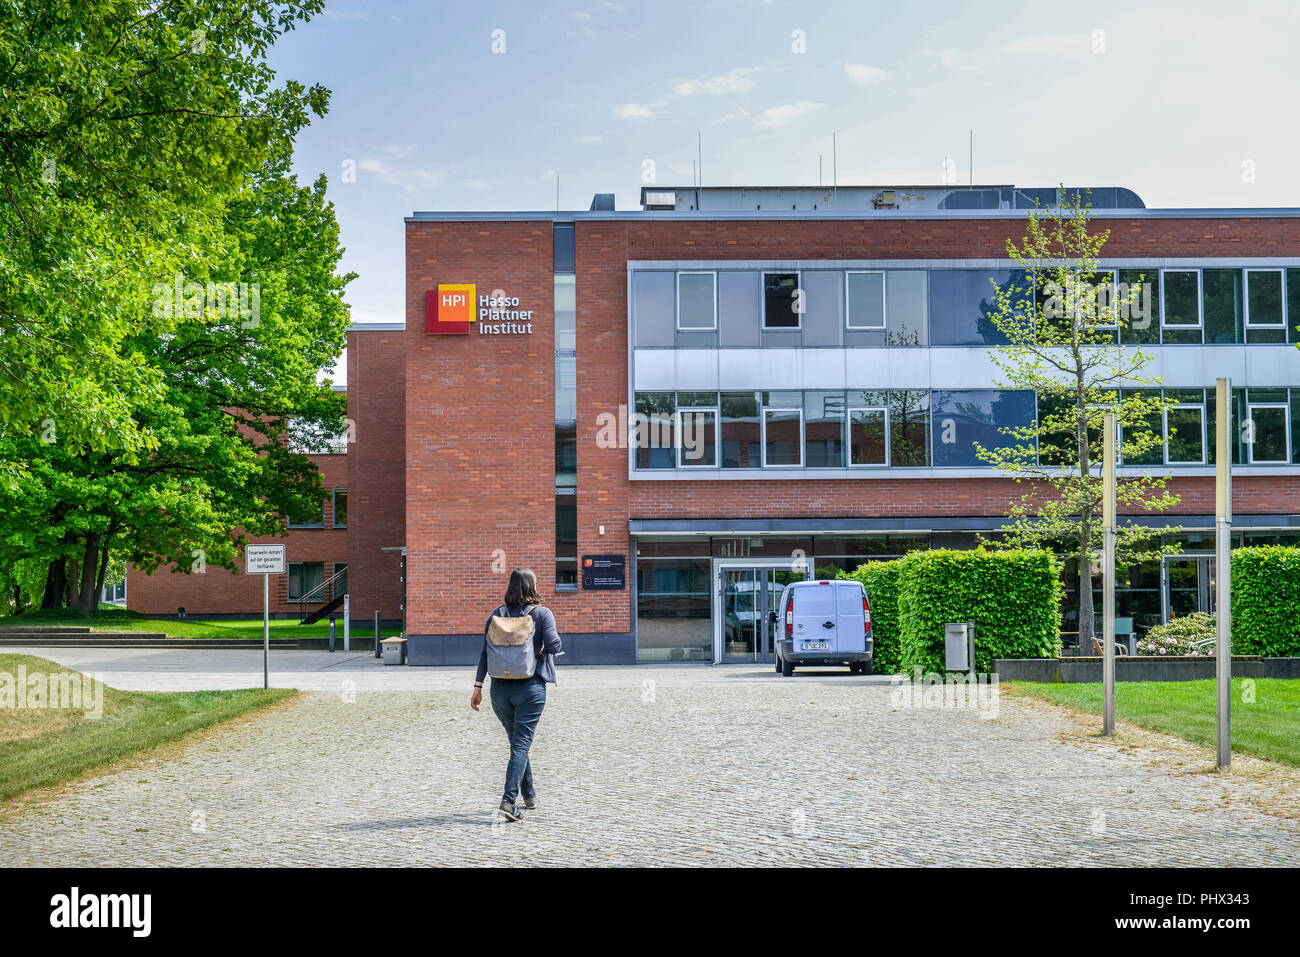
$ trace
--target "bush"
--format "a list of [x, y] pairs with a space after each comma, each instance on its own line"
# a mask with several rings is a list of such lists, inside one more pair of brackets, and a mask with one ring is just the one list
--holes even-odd
[[866, 589], [872, 619], [873, 653], [873, 670], [878, 673], [896, 673], [901, 670], [901, 639], [898, 612], [898, 597], [903, 560], [867, 562], [850, 573], [841, 572], [840, 577], [860, 581]]
[[971, 621], [975, 622], [976, 666], [981, 673], [991, 671], [993, 658], [1055, 658], [1060, 652], [1061, 563], [1046, 550], [1018, 549], [992, 552], [981, 549], [971, 551], [939, 550], [916, 552], [902, 559], [898, 603], [902, 668], [906, 673], [919, 666], [923, 672], [944, 672], [945, 623]]
[[1216, 638], [1216, 616], [1203, 612], [1195, 612], [1184, 617], [1173, 619], [1167, 623], [1154, 627], [1137, 643], [1137, 655], [1142, 656], [1167, 656], [1172, 655], [1213, 656], [1215, 652], [1213, 646], [1199, 651], [1191, 646], [1194, 642]]
[[1237, 549], [1232, 552], [1231, 581], [1232, 653], [1270, 656], [1300, 656], [1300, 547], [1262, 546]]

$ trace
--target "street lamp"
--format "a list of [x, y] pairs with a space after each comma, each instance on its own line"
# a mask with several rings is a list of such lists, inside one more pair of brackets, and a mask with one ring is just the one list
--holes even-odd
[[1221, 377], [1216, 379], [1216, 583], [1216, 764], [1219, 769], [1226, 770], [1230, 767], [1231, 753], [1230, 727], [1231, 723], [1231, 611], [1230, 603], [1231, 521], [1231, 444], [1232, 428], [1231, 383], [1229, 378]]
[[1103, 579], [1103, 619], [1102, 662], [1103, 694], [1103, 734], [1109, 737], [1115, 734], [1115, 594], [1116, 474], [1118, 417], [1115, 404], [1106, 404], [1091, 407], [1103, 413], [1103, 459], [1102, 463], [1103, 535], [1102, 573]]

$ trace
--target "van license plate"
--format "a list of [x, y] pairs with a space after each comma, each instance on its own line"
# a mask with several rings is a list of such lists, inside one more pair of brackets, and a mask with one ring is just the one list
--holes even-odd
[[803, 646], [804, 650], [829, 650], [829, 643], [825, 642], [805, 642]]

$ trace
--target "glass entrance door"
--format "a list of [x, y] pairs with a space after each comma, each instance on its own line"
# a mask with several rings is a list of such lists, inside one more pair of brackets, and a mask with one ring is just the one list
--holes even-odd
[[1162, 570], [1164, 607], [1163, 616], [1166, 622], [1173, 618], [1186, 616], [1195, 612], [1212, 612], [1214, 608], [1214, 558], [1210, 556], [1197, 556], [1177, 555], [1164, 558]]
[[780, 594], [787, 583], [807, 577], [803, 571], [788, 565], [779, 567], [767, 566], [724, 566], [719, 569], [718, 607], [715, 615], [720, 633], [720, 646], [715, 659], [721, 662], [774, 662], [776, 631], [771, 621], [772, 614], [777, 612]]

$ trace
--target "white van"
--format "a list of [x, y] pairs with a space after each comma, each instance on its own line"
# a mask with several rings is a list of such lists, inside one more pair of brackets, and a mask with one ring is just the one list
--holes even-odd
[[873, 644], [869, 603], [865, 588], [860, 582], [847, 580], [810, 580], [793, 582], [785, 587], [775, 616], [776, 654], [776, 670], [784, 676], [791, 676], [797, 665], [847, 665], [852, 673], [871, 673]]

